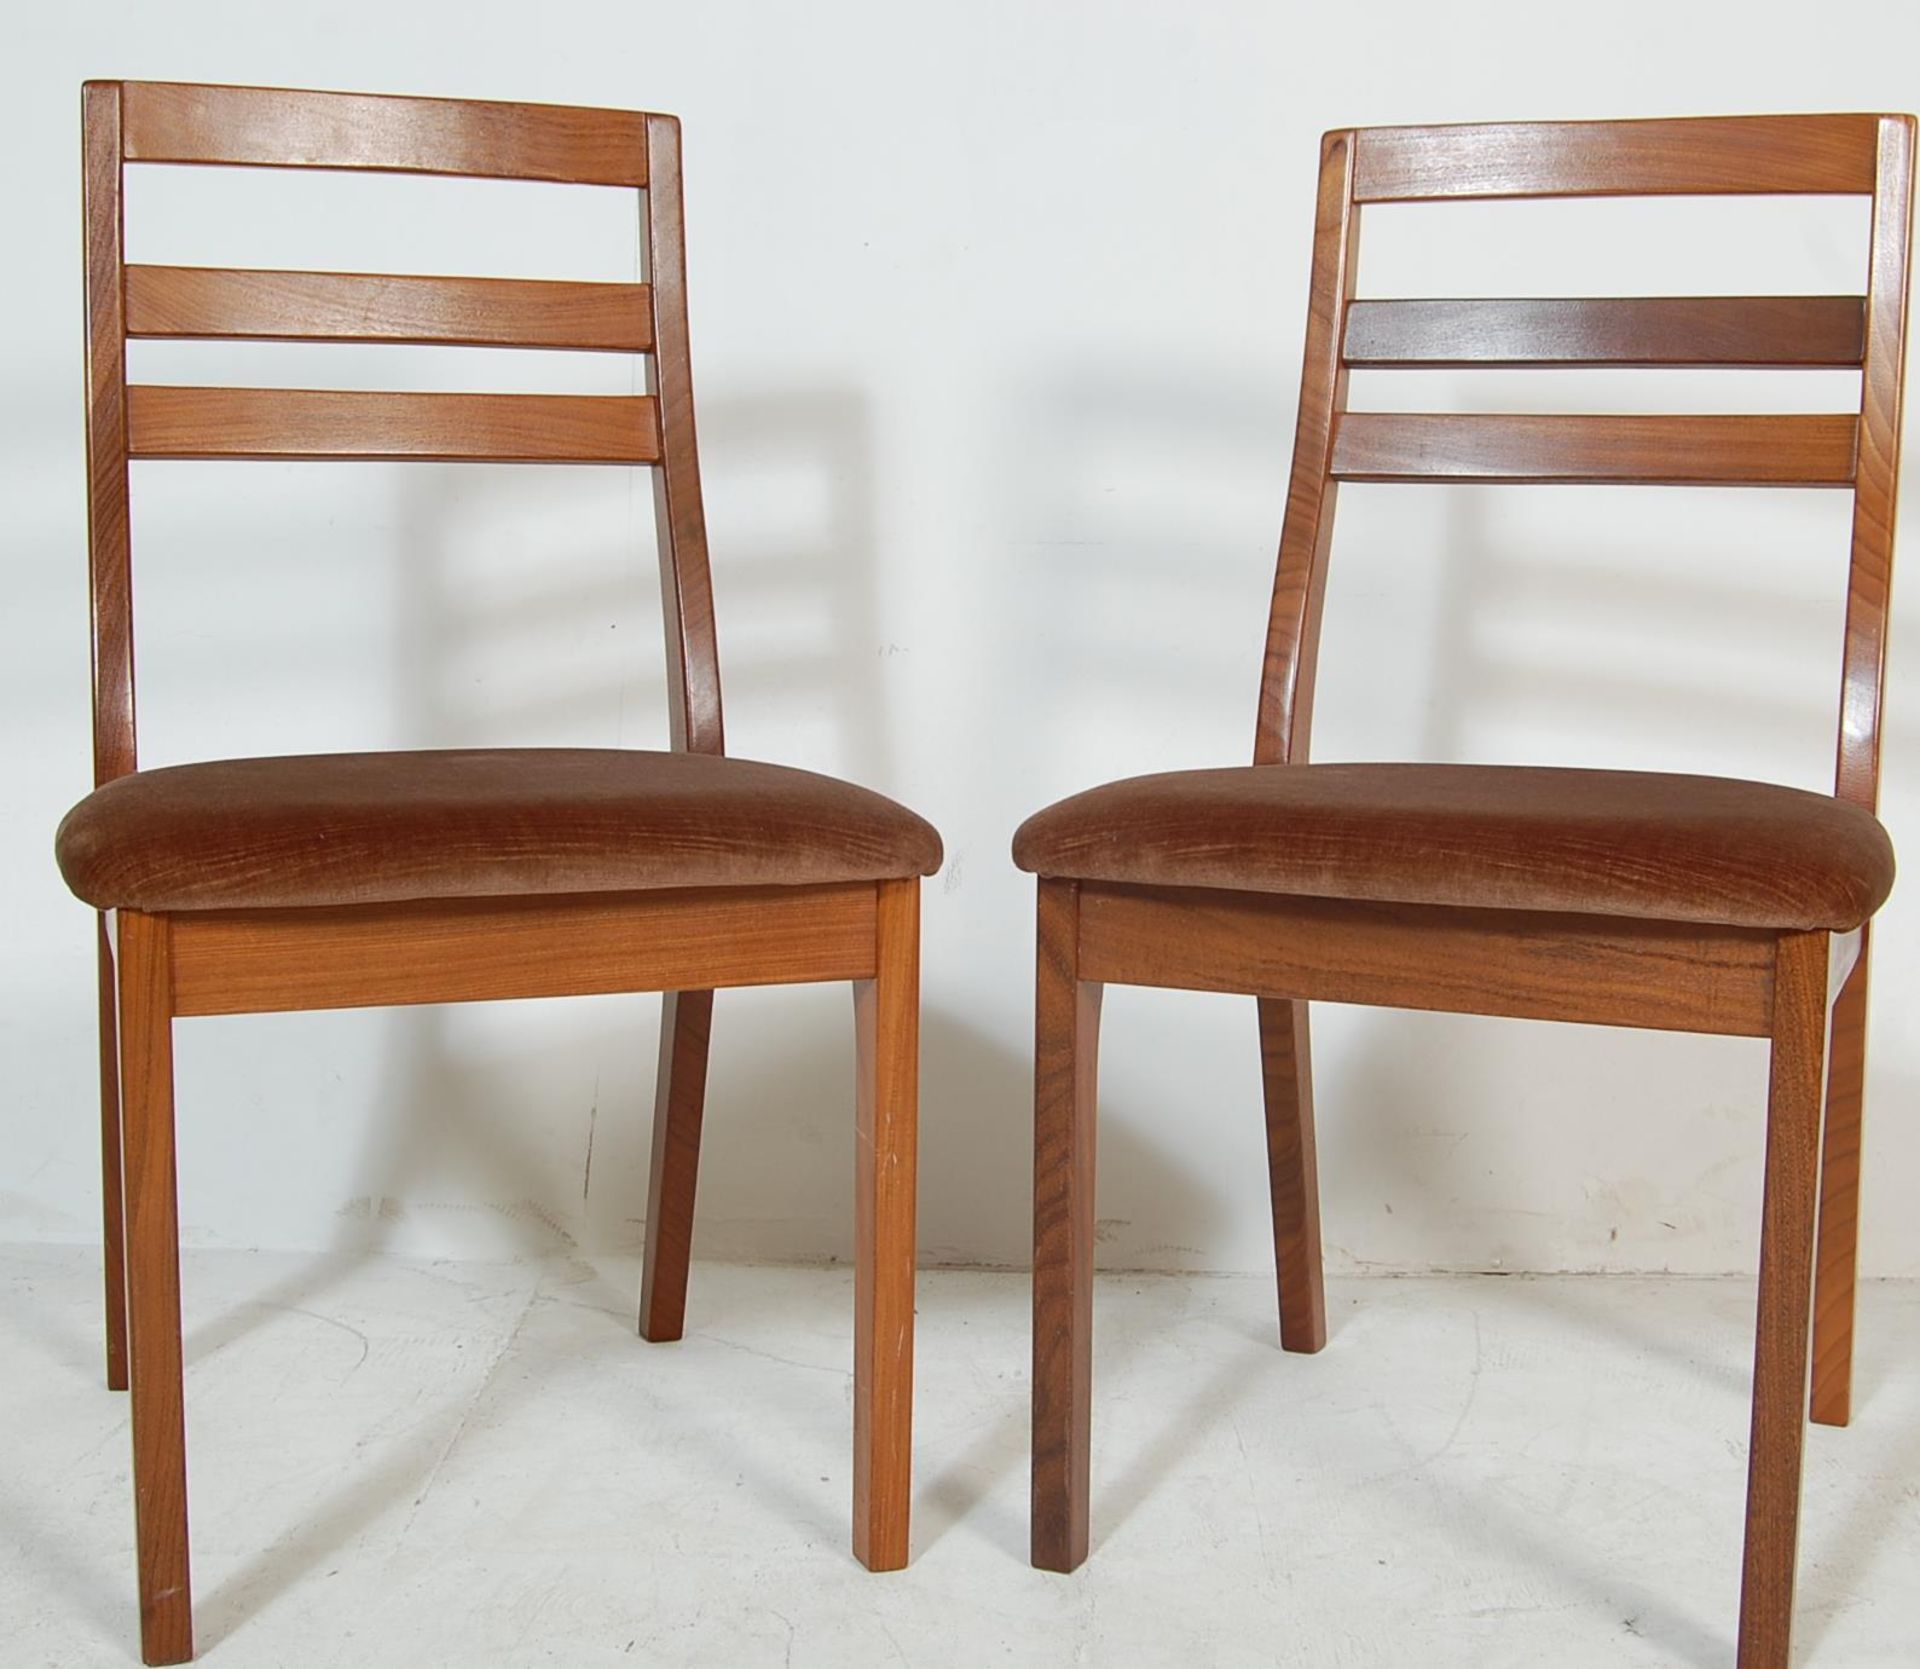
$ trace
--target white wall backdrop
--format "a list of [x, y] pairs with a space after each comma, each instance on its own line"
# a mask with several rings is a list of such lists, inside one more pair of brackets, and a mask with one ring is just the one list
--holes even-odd
[[[10, 13], [0, 130], [9, 163], [0, 360], [0, 875], [0, 1236], [70, 1240], [98, 1232], [90, 921], [54, 873], [52, 828], [87, 785], [77, 90], [85, 75], [237, 81], [663, 108], [685, 117], [694, 352], [733, 750], [847, 775], [903, 798], [941, 826], [949, 861], [926, 891], [922, 1222], [929, 1260], [1017, 1264], [1026, 1254], [1032, 888], [1006, 855], [1022, 815], [1107, 776], [1246, 759], [1296, 389], [1318, 133], [1344, 123], [1920, 106], [1920, 10], [1898, 1], [1827, 5], [1819, 31], [1775, 32], [1769, 6], [1618, 3], [1573, 36], [1537, 4], [1302, 8], [1249, 4], [737, 4], [136, 5]], [[134, 479], [144, 761], [353, 746], [662, 742], [665, 718], [647, 483], [617, 471], [147, 464]], [[1764, 775], [1817, 788], [1830, 783], [1847, 505], [1843, 495], [1378, 488], [1346, 494], [1328, 613], [1316, 756], [1631, 764]], [[657, 1002], [642, 998], [182, 1023], [178, 1030], [183, 1217], [194, 1242], [480, 1254], [636, 1239], [643, 1211]], [[1332, 1008], [1315, 1013], [1326, 1237], [1335, 1268], [1739, 1269], [1752, 1262], [1765, 1060], [1761, 1044]], [[614, 278], [633, 269], [633, 205], [615, 192], [208, 172], [136, 178], [128, 225], [133, 259]], [[1252, 1001], [1115, 990], [1107, 1008], [1100, 1188], [1104, 1254], [1116, 1266], [1258, 1270], [1269, 1261]], [[1861, 204], [1414, 207], [1373, 213], [1362, 274], [1373, 294], [1858, 289], [1863, 272]], [[844, 1256], [849, 1244], [851, 1011], [842, 988], [721, 995], [696, 1250], [752, 1258]], [[1920, 887], [1909, 877], [1882, 919], [1873, 1000], [1866, 1267], [1918, 1275]], [[136, 355], [136, 375], [354, 386], [628, 388], [627, 362], [421, 350], [179, 348]], [[1635, 374], [1532, 382], [1540, 405], [1689, 410], [1847, 401], [1853, 379]], [[1896, 589], [1883, 815], [1920, 865], [1920, 633], [1912, 584]], [[1509, 383], [1441, 372], [1437, 383], [1375, 378], [1365, 398], [1501, 407]]]

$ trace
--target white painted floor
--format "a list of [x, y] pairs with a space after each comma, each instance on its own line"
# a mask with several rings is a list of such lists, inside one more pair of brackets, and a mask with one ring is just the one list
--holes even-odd
[[[633, 1334], [634, 1262], [570, 1258], [507, 1266], [203, 1252], [186, 1257], [193, 1551], [201, 1661], [221, 1665], [1253, 1665], [1730, 1665], [1733, 1660], [1751, 1298], [1744, 1282], [1454, 1278], [1337, 1282], [1332, 1345], [1318, 1358], [1283, 1356], [1274, 1345], [1271, 1283], [1249, 1279], [1111, 1278], [1099, 1287], [1093, 1560], [1070, 1579], [1026, 1566], [1026, 1283], [1018, 1276], [935, 1272], [921, 1283], [915, 1561], [904, 1574], [867, 1576], [848, 1555], [850, 1279], [845, 1271], [698, 1266], [686, 1341], [649, 1347]], [[136, 1662], [126, 1402], [101, 1385], [95, 1261], [71, 1249], [16, 1247], [0, 1253], [0, 1664], [86, 1665]], [[1800, 1661], [1852, 1666], [1920, 1664], [1920, 1288], [1880, 1284], [1862, 1295], [1861, 1401], [1851, 1430], [1811, 1432], [1801, 1577]]]

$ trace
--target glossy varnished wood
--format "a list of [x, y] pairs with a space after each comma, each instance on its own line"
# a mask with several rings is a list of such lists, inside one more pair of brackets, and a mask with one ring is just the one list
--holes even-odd
[[683, 1336], [714, 993], [710, 990], [665, 992], [662, 1001], [639, 1322], [641, 1336], [652, 1342], [670, 1342]]
[[131, 338], [245, 339], [437, 344], [641, 352], [652, 346], [652, 298], [645, 284], [131, 265], [125, 269], [126, 333]]
[[874, 886], [862, 885], [628, 893], [593, 896], [442, 900], [326, 909], [206, 911], [173, 916], [174, 1011], [181, 1016], [818, 981], [868, 978], [873, 972]]
[[1079, 886], [1042, 879], [1037, 888], [1037, 976], [1035, 1077], [1031, 1532], [1031, 1563], [1042, 1569], [1069, 1572], [1085, 1560], [1089, 1548], [1092, 1366], [1092, 1296], [1094, 1275], [1097, 1072], [1101, 987], [1085, 978], [1079, 963]]
[[1353, 196], [1357, 204], [1475, 198], [1791, 193], [1856, 194], [1874, 190], [1876, 117], [1850, 114], [1819, 117], [1773, 116], [1594, 122], [1490, 124], [1358, 129]]
[[1327, 1332], [1307, 1003], [1295, 999], [1260, 997], [1257, 1006], [1281, 1345], [1288, 1351], [1314, 1353], [1325, 1347]]
[[1814, 1310], [1814, 1336], [1809, 1415], [1817, 1423], [1843, 1427], [1851, 1421], [1853, 1336], [1856, 1299], [1869, 965], [1866, 939], [1841, 986], [1831, 1016], [1821, 1158], [1821, 1186]]
[[[1299, 420], [1261, 683], [1255, 762], [1278, 766], [1306, 761], [1334, 491], [1344, 481], [1623, 482], [1851, 487], [1855, 494], [1836, 782], [1839, 798], [1875, 806], [1909, 271], [1914, 124], [1907, 116], [1836, 116], [1334, 131], [1323, 142]], [[1084, 1318], [1070, 1280], [1091, 1262], [1092, 1039], [1075, 999], [1104, 981], [1254, 993], [1259, 1000], [1283, 1340], [1296, 1317], [1302, 1349], [1318, 1342], [1311, 1094], [1304, 998], [1768, 1037], [1773, 1051], [1739, 1657], [1743, 1669], [1782, 1669], [1788, 1662], [1804, 1418], [1843, 1423], [1849, 1410], [1868, 956], [1866, 931], [1803, 931], [1796, 916], [1735, 928], [1612, 916], [1355, 902], [1234, 890], [1230, 876], [1202, 888], [1091, 879], [1131, 832], [1161, 869], [1192, 854], [1151, 848], [1166, 829], [1189, 830], [1144, 787], [1139, 827], [1056, 841], [1027, 825], [1040, 890], [1041, 954], [1037, 999], [1034, 1563], [1065, 1570], [1085, 1554]], [[1451, 198], [1842, 192], [1874, 197], [1866, 296], [1354, 300], [1357, 239], [1363, 205]], [[1859, 411], [1789, 416], [1615, 416], [1353, 412], [1348, 370], [1479, 365], [1860, 367]], [[1658, 841], [1621, 853], [1622, 882]]]
[[1784, 1669], [1789, 1664], [1808, 1371], [1815, 1226], [1821, 1156], [1821, 1108], [1828, 1013], [1828, 934], [1787, 934], [1779, 941], [1773, 1015], [1745, 1551], [1741, 1594], [1740, 1669]]
[[[121, 100], [116, 84], [91, 84], [83, 92], [83, 213], [85, 233], [87, 507], [91, 633], [93, 780], [99, 786], [136, 769], [128, 464], [125, 434], [125, 350], [120, 275], [122, 259]], [[107, 1378], [110, 1389], [125, 1389], [128, 1385], [120, 1105], [118, 1079], [116, 993], [107, 920], [97, 919], [97, 941]]]
[[643, 464], [660, 458], [660, 440], [654, 401], [648, 397], [233, 388], [133, 385], [126, 390], [128, 451], [136, 459], [328, 459]]
[[1083, 882], [1078, 903], [1082, 977], [1105, 982], [1737, 1035], [1767, 1036], [1773, 935], [1762, 931], [1609, 918], [1350, 902], [1209, 889], [1139, 888]]
[[[647, 363], [647, 386], [661, 416], [662, 454], [653, 482], [656, 533], [662, 551], [672, 553], [659, 567], [667, 661], [668, 729], [675, 750], [719, 754], [725, 749], [717, 644], [695, 426], [687, 323], [679, 123], [668, 116], [647, 119], [651, 177], [642, 230], [651, 303], [654, 353]], [[677, 1339], [683, 1331], [713, 993], [696, 989], [669, 995], [663, 1005], [640, 1320], [642, 1336], [658, 1341]], [[856, 1501], [856, 1550], [867, 1533]]]
[[1304, 762], [1308, 754], [1320, 628], [1337, 490], [1331, 464], [1335, 422], [1347, 407], [1348, 375], [1340, 354], [1344, 313], [1353, 291], [1358, 254], [1359, 223], [1352, 204], [1353, 135], [1335, 131], [1323, 139], [1320, 161], [1306, 342], [1291, 469], [1264, 655], [1254, 753], [1256, 764]]
[[125, 338], [121, 275], [123, 242], [121, 90], [117, 83], [89, 83], [83, 94], [83, 204], [85, 247], [88, 509], [88, 542], [91, 590], [94, 780], [98, 786], [136, 769], [128, 466], [126, 437]]
[[133, 81], [126, 84], [124, 156], [134, 162], [245, 165], [426, 173], [631, 186], [648, 184], [645, 116], [634, 112], [532, 104]]
[[166, 918], [121, 911], [117, 917], [120, 1083], [123, 1129], [132, 1440], [142, 1655], [148, 1664], [177, 1664], [192, 1657], [174, 1128], [169, 924]]
[[1880, 182], [1874, 198], [1852, 539], [1844, 643], [1842, 702], [1835, 793], [1871, 809], [1877, 805], [1880, 720], [1902, 426], [1914, 181], [1915, 122], [1911, 116], [1889, 116], [1880, 120]]
[[1847, 486], [1854, 478], [1856, 422], [1849, 414], [1795, 416], [1729, 415], [1602, 416], [1541, 414], [1349, 412], [1337, 417], [1330, 469], [1336, 479], [1375, 482], [1633, 483], [1637, 484]]
[[122, 1136], [121, 1131], [116, 976], [112, 940], [106, 916], [96, 917], [97, 1004], [101, 1127], [104, 1292], [107, 1386], [114, 1390], [127, 1390], [128, 1381]]
[[[695, 435], [686, 309], [679, 131], [673, 117], [557, 107], [184, 85], [95, 82], [84, 93], [89, 541], [93, 608], [95, 782], [105, 784], [136, 770], [128, 498], [128, 458], [370, 458], [655, 464], [674, 747], [722, 752], [720, 687]], [[917, 1000], [917, 880], [770, 886], [758, 871], [737, 885], [702, 889], [143, 914], [122, 910], [122, 957], [101, 937], [102, 1134], [109, 1383], [132, 1381], [143, 1649], [150, 1663], [190, 1656], [170, 1046], [172, 1016], [638, 990], [666, 990], [641, 1325], [649, 1338], [681, 1333], [713, 989], [724, 986], [843, 979], [856, 982], [862, 1055], [855, 1551], [877, 1569], [906, 1561], [909, 1497]], [[124, 167], [177, 163], [389, 171], [637, 187], [647, 282], [623, 283], [124, 265], [121, 223]], [[503, 395], [126, 386], [127, 337], [437, 344], [645, 353], [645, 396]], [[794, 834], [796, 879], [806, 879], [803, 833]]]
[[[656, 350], [647, 363], [647, 390], [659, 407], [660, 467], [653, 474], [653, 518], [660, 537], [660, 621], [666, 633], [666, 709], [673, 746], [691, 753], [722, 753], [727, 742], [720, 698], [720, 656], [707, 558], [707, 520], [693, 415], [693, 367], [687, 334], [687, 261], [680, 175], [680, 123], [662, 114], [648, 120], [647, 146], [657, 188], [647, 194], [644, 238]], [[668, 1002], [660, 1020], [660, 1070], [653, 1100], [653, 1155], [638, 1324], [647, 1339], [678, 1339], [684, 1328], [687, 1269], [693, 1253], [693, 1203], [707, 1087], [707, 1040], [713, 1001], [711, 991], [683, 991]], [[872, 1550], [874, 1527], [866, 1492], [872, 1483], [872, 1456], [864, 1430], [854, 1432], [854, 1552], [865, 1561]], [[902, 1505], [899, 1535], [903, 1561], [906, 1514]], [[865, 1052], [859, 1080], [867, 1083]], [[864, 1009], [856, 1000], [856, 1029]], [[872, 1418], [872, 1386], [865, 1406]]]
[[1352, 300], [1347, 306], [1343, 355], [1348, 366], [1374, 368], [1505, 366], [1627, 366], [1856, 367], [1863, 357], [1865, 299], [1859, 296]]
[[659, 405], [662, 439], [661, 467], [654, 474], [656, 522], [662, 547], [674, 553], [672, 563], [662, 565], [663, 616], [668, 645], [670, 723], [674, 746], [696, 752], [723, 752], [724, 733], [717, 643], [694, 412], [685, 299], [685, 261], [679, 123], [670, 116], [652, 116], [648, 131], [657, 188], [649, 192], [644, 232], [655, 313], [655, 351], [648, 363], [648, 389]]
[[855, 1331], [853, 1512], [855, 1555], [872, 1571], [904, 1569], [909, 1555], [917, 1173], [920, 884], [917, 880], [879, 884], [874, 941], [875, 977], [856, 983], [857, 1105], [855, 1140]]
[[[1835, 793], [1871, 809], [1877, 808], [1880, 773], [1880, 737], [1901, 441], [1911, 267], [1915, 126], [1911, 116], [1888, 115], [1879, 121], [1877, 183], [1874, 197], [1851, 555], [1845, 625]], [[1815, 1420], [1842, 1425], [1850, 1418], [1854, 1311], [1866, 1040], [1869, 941], [1862, 944], [1853, 975], [1833, 1014], [1831, 1075], [1826, 1121], [1827, 1168], [1820, 1217], [1812, 1406]]]
[[[1351, 133], [1333, 132], [1322, 138], [1307, 329], [1287, 502], [1266, 637], [1254, 754], [1257, 763], [1303, 762], [1308, 758], [1320, 625], [1338, 484], [1330, 468], [1335, 423], [1348, 404], [1348, 376], [1343, 350], [1358, 258], [1359, 220], [1352, 207], [1354, 152]], [[1258, 1018], [1281, 1343], [1288, 1351], [1317, 1352], [1326, 1342], [1308, 1005], [1290, 998], [1259, 1001]], [[1084, 1557], [1088, 1532], [1082, 1500], [1077, 1538], [1055, 1536], [1049, 1550], [1057, 1558]], [[1035, 1563], [1039, 1565], [1039, 1467], [1035, 1458]], [[1090, 1075], [1097, 1043], [1097, 1006], [1086, 1042]], [[1080, 1437], [1082, 1488], [1090, 1436]], [[1092, 1110], [1089, 1104], [1087, 1140], [1092, 1141]], [[1090, 1422], [1090, 1383], [1083, 1417]], [[1092, 1179], [1086, 1180], [1090, 1213]], [[1090, 1381], [1090, 1353], [1083, 1366]]]

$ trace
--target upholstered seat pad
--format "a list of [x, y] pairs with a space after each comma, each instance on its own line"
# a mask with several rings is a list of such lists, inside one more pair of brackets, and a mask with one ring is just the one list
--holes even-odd
[[75, 894], [96, 907], [166, 911], [237, 907], [312, 906], [434, 898], [717, 886], [848, 882], [926, 875], [940, 867], [942, 842], [930, 824], [878, 793], [807, 771], [715, 755], [591, 749], [506, 749], [365, 753], [226, 760], [141, 771], [109, 783], [79, 803], [60, 825], [55, 844], [61, 871]]
[[1850, 930], [1869, 917], [1889, 893], [1894, 873], [1893, 848], [1877, 819], [1860, 807], [1794, 788], [1715, 777], [1555, 768], [1394, 764], [1311, 764], [1198, 770], [1132, 778], [1075, 795], [1032, 816], [1015, 835], [1014, 859], [1024, 869], [1056, 878], [1249, 890], [1331, 898], [1625, 916], [1772, 928]]

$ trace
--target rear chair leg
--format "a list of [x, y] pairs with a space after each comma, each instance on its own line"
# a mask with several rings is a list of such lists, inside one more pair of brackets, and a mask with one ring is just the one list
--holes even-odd
[[854, 985], [857, 1048], [853, 1550], [870, 1571], [903, 1569], [909, 1554], [919, 1034], [919, 881], [911, 878], [877, 883], [877, 976]]
[[1038, 884], [1038, 942], [1036, 1004], [1031, 1526], [1031, 1562], [1039, 1568], [1068, 1573], [1084, 1562], [1089, 1548], [1092, 1289], [1094, 1268], [1096, 1075], [1101, 986], [1078, 978], [1078, 883], [1041, 879]]
[[122, 1113], [133, 1469], [143, 1660], [152, 1665], [185, 1663], [193, 1655], [189, 1574], [173, 1090], [170, 945], [168, 918], [124, 910], [118, 915], [120, 1108]]
[[106, 1365], [108, 1389], [123, 1391], [128, 1388], [125, 1248], [118, 1038], [113, 947], [104, 913], [97, 918], [97, 944]]
[[1834, 1006], [1831, 1024], [1816, 1268], [1811, 1419], [1824, 1425], [1845, 1426], [1850, 1420], [1866, 1031], [1868, 999], [1868, 935], [1864, 929], [1857, 958]]
[[708, 1062], [712, 990], [669, 992], [663, 998], [639, 1325], [640, 1335], [652, 1342], [676, 1341], [683, 1335], [697, 1176]]
[[1740, 1669], [1786, 1669], [1790, 1656], [1804, 1427], [1807, 1404], [1815, 1218], [1819, 1191], [1821, 1112], [1827, 1025], [1828, 934], [1784, 933], [1777, 945], [1748, 1491], [1738, 1658]]
[[1282, 1348], [1311, 1354], [1324, 1348], [1327, 1336], [1309, 1044], [1308, 1006], [1304, 1001], [1258, 999], [1269, 1169]]

